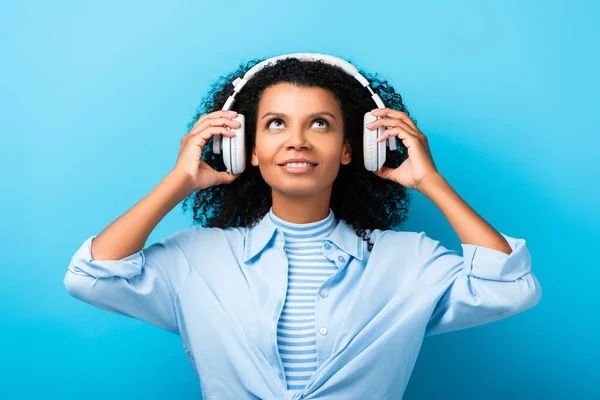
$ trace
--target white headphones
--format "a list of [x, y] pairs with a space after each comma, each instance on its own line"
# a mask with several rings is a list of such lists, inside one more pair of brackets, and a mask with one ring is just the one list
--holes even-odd
[[[232, 82], [234, 90], [225, 103], [222, 110], [230, 110], [235, 100], [236, 95], [253, 75], [261, 69], [265, 67], [267, 63], [286, 58], [296, 58], [308, 61], [323, 61], [328, 64], [340, 67], [347, 73], [352, 76], [368, 89], [374, 101], [378, 108], [386, 107], [381, 99], [372, 89], [368, 80], [349, 62], [334, 56], [316, 53], [292, 53], [269, 58], [257, 64], [247, 71], [243, 78], [237, 78]], [[213, 153], [221, 155], [221, 140], [223, 140], [223, 160], [228, 172], [235, 174], [243, 172], [245, 168], [246, 160], [245, 131], [245, 116], [238, 113], [234, 120], [240, 122], [240, 127], [236, 129], [227, 127], [226, 128], [236, 133], [235, 137], [228, 137], [220, 135], [213, 136]], [[396, 149], [395, 135], [390, 136], [387, 141], [381, 142], [376, 141], [383, 133], [387, 127], [379, 127], [376, 131], [368, 129], [366, 125], [370, 122], [380, 118], [367, 111], [364, 116], [363, 134], [364, 166], [369, 171], [379, 170], [383, 165], [386, 159], [386, 142], [391, 151]]]

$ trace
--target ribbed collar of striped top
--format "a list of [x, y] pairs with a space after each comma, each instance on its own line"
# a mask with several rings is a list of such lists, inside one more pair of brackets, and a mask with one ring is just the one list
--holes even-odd
[[[259, 222], [246, 230], [243, 262], [248, 262], [258, 254], [264, 250], [266, 246], [271, 240], [274, 234], [281, 232], [269, 217], [268, 211]], [[342, 219], [338, 218], [337, 224], [331, 234], [325, 240], [333, 244], [340, 250], [362, 261], [364, 254], [364, 247], [365, 243], [362, 239], [348, 223]]]

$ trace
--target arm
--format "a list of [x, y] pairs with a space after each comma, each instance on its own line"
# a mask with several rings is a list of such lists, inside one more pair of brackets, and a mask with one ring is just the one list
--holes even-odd
[[463, 252], [462, 256], [455, 251], [445, 248], [440, 242], [429, 237], [422, 232], [417, 235], [417, 257], [428, 278], [427, 287], [437, 301], [427, 326], [425, 336], [429, 336], [468, 328], [488, 323], [505, 318], [533, 307], [539, 302], [542, 292], [541, 286], [531, 270], [531, 257], [524, 239], [515, 238], [501, 234], [511, 248], [510, 256], [500, 251], [478, 245], [462, 244]]
[[73, 256], [64, 279], [64, 284], [71, 295], [98, 308], [139, 319], [174, 333], [178, 331], [174, 304], [179, 289], [191, 270], [185, 252], [192, 244], [195, 227], [181, 231], [143, 249], [148, 236], [160, 220], [180, 201], [188, 195], [189, 187], [185, 176], [172, 172], [140, 202], [112, 223], [97, 236], [92, 236], [85, 241]]
[[164, 217], [169, 212], [181, 201], [187, 197], [193, 190], [188, 178], [184, 174], [172, 171], [146, 196], [133, 207], [114, 221], [94, 238], [91, 251], [95, 260], [117, 260], [141, 250], [149, 236], [156, 226]]
[[462, 243], [476, 245], [493, 249], [509, 254], [512, 250], [509, 244], [504, 237], [482, 218], [467, 204], [440, 174], [435, 173], [427, 176], [416, 188], [418, 190], [436, 205], [447, 219], [457, 234]]
[[434, 310], [427, 328], [426, 336], [472, 327], [504, 318], [532, 307], [538, 303], [541, 297], [541, 286], [531, 271], [531, 256], [524, 240], [511, 237], [498, 232], [469, 207], [440, 175], [435, 174], [421, 183], [418, 189], [438, 206], [457, 233], [462, 243], [463, 251], [462, 258], [457, 252], [446, 249], [440, 242], [432, 239], [423, 234], [418, 235], [418, 255], [421, 265], [431, 270], [431, 275], [436, 278], [430, 282], [433, 293], [444, 292]]

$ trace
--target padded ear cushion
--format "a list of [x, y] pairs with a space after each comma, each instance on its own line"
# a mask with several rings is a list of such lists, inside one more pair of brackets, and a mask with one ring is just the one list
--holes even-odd
[[222, 159], [226, 167], [227, 171], [231, 171], [230, 152], [230, 142], [231, 138], [224, 136], [222, 136], [221, 140], [222, 144], [221, 145], [221, 149]]
[[213, 137], [213, 141], [212, 150], [214, 154], [221, 154], [222, 152], [222, 136], [220, 135], [214, 135]]
[[363, 144], [364, 162], [365, 168], [369, 171], [377, 171], [382, 167], [386, 159], [386, 145], [387, 141], [377, 142], [377, 138], [381, 136], [387, 127], [380, 127], [376, 130], [369, 129], [366, 125], [370, 122], [377, 120], [378, 118], [369, 111], [364, 115], [363, 138]]
[[[381, 169], [386, 160], [386, 147], [388, 143], [388, 140], [380, 142], [377, 142], [375, 138], [375, 140], [376, 146], [378, 150], [377, 155], [377, 170]], [[383, 135], [386, 129], [386, 127], [379, 127], [378, 130], [377, 137], [379, 137]]]
[[233, 155], [232, 160], [232, 170], [231, 172], [235, 174], [243, 172], [245, 169], [246, 160], [245, 141], [245, 117], [239, 113], [234, 120], [239, 121], [241, 125], [239, 129], [235, 129], [236, 135], [233, 139], [232, 150]]
[[235, 129], [231, 128], [227, 128], [237, 135], [233, 137], [222, 136], [222, 140], [223, 160], [228, 172], [235, 174], [240, 173], [244, 171], [246, 162], [245, 151], [245, 118], [242, 114], [238, 114], [233, 120], [240, 122], [240, 128]]
[[377, 163], [376, 160], [376, 146], [375, 148], [374, 143], [376, 136], [376, 131], [371, 131], [365, 127], [363, 138], [364, 165], [368, 171], [375, 171], [376, 169], [375, 167]]
[[370, 111], [364, 114], [363, 137], [363, 142], [364, 164], [365, 168], [369, 171], [373, 171], [377, 170], [378, 160], [378, 149], [376, 140], [377, 136], [377, 131], [369, 129], [366, 125], [371, 122], [376, 120], [376, 118]]

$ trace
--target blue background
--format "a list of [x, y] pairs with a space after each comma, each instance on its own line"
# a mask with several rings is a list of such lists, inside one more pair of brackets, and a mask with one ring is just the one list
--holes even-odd
[[[582, 1], [379, 1], [353, 5], [345, 1], [255, 2], [133, 1], [63, 1], [23, 1], [4, 4], [0, 17], [0, 118], [1, 122], [0, 271], [0, 398], [126, 399], [201, 398], [200, 389], [177, 336], [138, 321], [103, 311], [71, 298], [61, 283], [71, 256], [87, 237], [96, 234], [147, 194], [173, 168], [185, 128], [212, 82], [250, 59], [292, 52], [320, 52], [340, 56], [390, 81], [402, 95], [410, 112], [428, 138], [437, 167], [459, 194], [481, 215], [501, 232], [526, 239], [544, 293], [537, 307], [499, 322], [426, 339], [405, 396], [409, 399], [554, 399], [599, 397], [598, 287], [600, 271], [596, 252], [600, 235], [600, 169], [598, 165], [599, 5]], [[430, 201], [415, 191], [407, 230], [422, 230], [458, 251], [461, 243], [444, 217]], [[147, 244], [192, 224], [178, 206], [156, 227]]]

